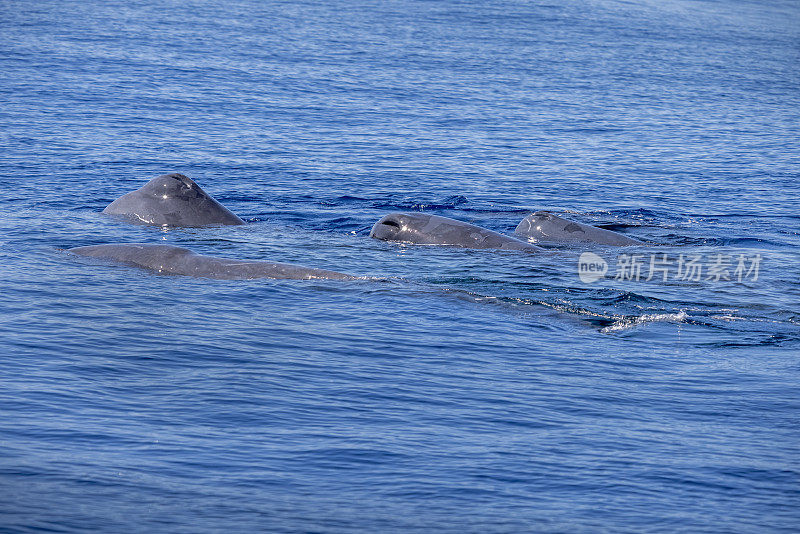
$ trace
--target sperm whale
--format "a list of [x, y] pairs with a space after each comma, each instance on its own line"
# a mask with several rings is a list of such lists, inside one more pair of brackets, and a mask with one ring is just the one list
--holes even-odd
[[119, 197], [104, 209], [103, 213], [119, 217], [137, 223], [164, 226], [175, 226], [196, 227], [216, 225], [238, 225], [245, 224], [243, 220], [226, 208], [205, 191], [194, 181], [183, 174], [173, 173], [162, 175], [153, 179], [139, 189]]
[[319, 279], [354, 280], [358, 277], [334, 271], [314, 268], [291, 264], [252, 260], [239, 260], [197, 254], [186, 248], [169, 245], [135, 244], [108, 244], [79, 247], [68, 249], [72, 253], [83, 256], [116, 262], [141, 268], [163, 274], [182, 275], [206, 278], [230, 280], [240, 280], [264, 278], [281, 279]]
[[370, 237], [381, 240], [430, 245], [445, 245], [476, 249], [491, 249], [512, 250], [530, 252], [539, 252], [541, 248], [526, 242], [468, 223], [444, 217], [420, 213], [391, 213], [381, 218], [372, 228]]

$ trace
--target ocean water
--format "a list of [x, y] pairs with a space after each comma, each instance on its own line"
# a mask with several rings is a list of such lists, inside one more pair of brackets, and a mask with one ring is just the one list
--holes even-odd
[[[800, 523], [800, 3], [784, 0], [553, 0], [544, 2], [374, 1], [91, 2], [2, 0], [0, 9], [0, 532], [798, 532]], [[559, 247], [537, 254], [392, 244], [369, 239], [371, 224], [391, 211], [421, 211], [465, 220], [509, 235], [525, 214], [542, 209], [643, 239], [641, 248]], [[67, 247], [117, 242], [169, 243], [216, 256], [284, 261], [372, 277], [356, 281], [225, 281], [169, 276], [74, 256]], [[184, 172], [249, 223], [242, 227], [171, 229], [131, 225], [99, 214], [110, 201], [165, 172]], [[601, 280], [582, 281], [578, 262], [585, 251], [608, 270]]]

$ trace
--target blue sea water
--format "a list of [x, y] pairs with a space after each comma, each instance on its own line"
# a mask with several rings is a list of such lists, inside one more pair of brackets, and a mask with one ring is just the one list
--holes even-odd
[[[86, 2], [1, 0], [0, 10], [0, 532], [798, 532], [800, 526], [800, 3], [785, 0], [403, 1]], [[385, 213], [416, 210], [451, 217], [510, 234], [527, 212], [541, 209], [640, 238], [648, 245], [626, 249], [560, 247], [538, 254], [401, 245], [371, 240], [368, 229]], [[158, 274], [70, 255], [68, 247], [115, 242], [170, 243], [209, 255], [283, 261], [378, 278], [358, 281], [220, 281]], [[248, 222], [244, 227], [169, 229], [131, 225], [99, 214], [110, 201], [165, 172], [183, 172]], [[579, 255], [590, 250], [610, 265], [606, 278], [589, 283], [578, 277]], [[699, 258], [700, 276], [681, 278], [676, 269], [679, 258]], [[642, 261], [641, 278], [625, 270], [625, 253]], [[650, 277], [651, 261], [666, 259], [670, 271]], [[726, 272], [712, 271], [720, 258], [731, 263]]]

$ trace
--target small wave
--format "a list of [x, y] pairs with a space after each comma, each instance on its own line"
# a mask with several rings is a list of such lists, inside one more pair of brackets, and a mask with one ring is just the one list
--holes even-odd
[[628, 209], [613, 209], [608, 211], [609, 214], [619, 217], [621, 216], [632, 217], [637, 219], [641, 219], [645, 218], [652, 219], [674, 218], [677, 215], [664, 211], [658, 211], [646, 208], [632, 208]]
[[723, 237], [714, 239], [715, 245], [725, 247], [740, 247], [744, 248], [755, 247], [768, 247], [781, 248], [786, 246], [789, 244], [771, 239], [755, 237]]
[[623, 331], [642, 324], [656, 322], [685, 322], [689, 316], [684, 310], [676, 313], [646, 314], [639, 316], [621, 318], [621, 319], [611, 325], [605, 327], [600, 330], [603, 333], [607, 333]]
[[370, 201], [366, 198], [349, 195], [342, 195], [337, 197], [320, 200], [317, 201], [323, 206], [338, 206], [354, 204], [361, 204], [365, 205]]
[[493, 205], [489, 206], [483, 205], [485, 206], [476, 206], [459, 208], [459, 211], [476, 213], [493, 214], [519, 214], [525, 216], [535, 211], [531, 209], [508, 206], [501, 206]]
[[465, 196], [461, 195], [452, 195], [438, 200], [424, 201], [408, 199], [397, 200], [389, 199], [372, 203], [372, 208], [383, 209], [416, 210], [414, 211], [453, 209], [469, 202]]

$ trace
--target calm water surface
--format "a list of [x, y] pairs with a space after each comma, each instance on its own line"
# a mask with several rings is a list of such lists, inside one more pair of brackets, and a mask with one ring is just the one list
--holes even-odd
[[[793, 1], [367, 2], [4, 2], [0, 4], [0, 532], [797, 532], [800, 521], [800, 5]], [[510, 233], [528, 212], [543, 209], [647, 241], [635, 249], [590, 249], [610, 265], [606, 279], [584, 284], [578, 274], [578, 248], [537, 255], [396, 245], [369, 239], [371, 224], [390, 211], [425, 211]], [[218, 281], [157, 274], [73, 256], [63, 248], [114, 242], [168, 243], [219, 256], [285, 261], [379, 278], [359, 281]], [[98, 213], [112, 200], [166, 171], [185, 173], [249, 223], [243, 227], [168, 230], [126, 224]], [[676, 274], [680, 256], [706, 269], [695, 278]], [[640, 279], [627, 272], [622, 254], [639, 255]], [[649, 272], [652, 258], [669, 261], [668, 278]]]

